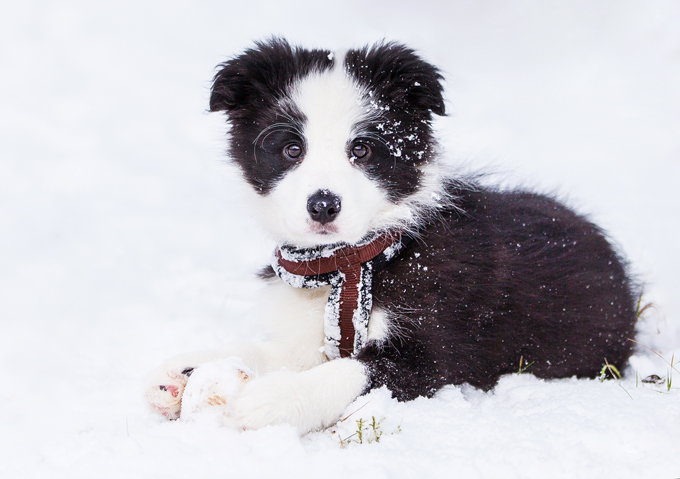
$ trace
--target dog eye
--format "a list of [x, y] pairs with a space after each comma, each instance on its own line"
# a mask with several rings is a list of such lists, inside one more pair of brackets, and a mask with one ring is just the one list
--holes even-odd
[[362, 159], [369, 155], [370, 151], [370, 148], [366, 145], [362, 143], [357, 143], [352, 147], [351, 152], [352, 156], [357, 159]]
[[302, 153], [302, 149], [300, 145], [296, 143], [292, 143], [285, 146], [283, 151], [284, 155], [291, 159], [296, 159], [300, 157]]

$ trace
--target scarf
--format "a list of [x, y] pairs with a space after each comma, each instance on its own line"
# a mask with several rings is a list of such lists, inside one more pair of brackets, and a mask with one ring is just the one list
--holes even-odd
[[330, 360], [355, 355], [364, 347], [367, 341], [369, 320], [373, 298], [371, 293], [373, 274], [383, 267], [405, 248], [411, 239], [405, 236], [378, 235], [368, 238], [355, 245], [349, 245], [342, 243], [305, 248], [296, 248], [292, 246], [284, 245], [276, 249], [272, 264], [273, 270], [285, 283], [297, 288], [313, 288], [330, 285], [331, 291], [324, 311], [325, 354]]

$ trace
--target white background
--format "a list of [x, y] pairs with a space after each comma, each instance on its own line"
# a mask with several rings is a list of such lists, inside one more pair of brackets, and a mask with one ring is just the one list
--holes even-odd
[[[680, 359], [680, 256], [677, 252], [680, 223], [680, 3], [652, 1], [419, 1], [364, 2], [242, 1], [21, 1], [1, 0], [0, 11], [0, 477], [416, 477], [680, 477], [680, 397], [676, 390], [644, 385], [637, 380], [653, 373], [666, 378], [673, 353]], [[338, 433], [317, 433], [301, 439], [287, 426], [240, 433], [206, 424], [164, 422], [147, 412], [140, 395], [145, 372], [178, 352], [209, 348], [258, 333], [248, 309], [259, 293], [251, 274], [268, 258], [271, 248], [239, 200], [237, 175], [226, 165], [223, 117], [206, 113], [214, 65], [273, 33], [309, 47], [348, 49], [384, 38], [407, 43], [444, 71], [449, 115], [437, 122], [447, 162], [498, 172], [493, 181], [555, 193], [605, 228], [626, 257], [656, 308], [640, 327], [639, 341], [661, 353], [663, 360], [641, 347], [620, 383], [583, 380], [539, 381], [528, 375], [505, 377], [493, 393], [484, 394], [464, 387], [448, 387], [433, 399], [400, 404], [379, 390], [347, 410], [369, 403], [338, 428], [342, 438], [353, 432], [355, 418], [383, 417], [386, 434], [380, 444], [340, 446]]]

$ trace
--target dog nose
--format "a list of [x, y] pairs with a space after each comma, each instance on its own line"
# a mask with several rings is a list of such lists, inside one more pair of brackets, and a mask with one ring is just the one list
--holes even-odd
[[339, 197], [328, 190], [320, 190], [309, 197], [307, 204], [307, 209], [312, 220], [316, 221], [322, 224], [322, 225], [333, 221], [337, 216], [341, 209], [341, 201]]

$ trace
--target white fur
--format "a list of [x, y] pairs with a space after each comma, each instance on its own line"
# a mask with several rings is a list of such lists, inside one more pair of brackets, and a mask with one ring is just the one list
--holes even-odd
[[387, 313], [383, 310], [377, 307], [374, 307], [371, 313], [368, 328], [368, 341], [384, 342], [388, 338], [390, 322]]
[[292, 424], [302, 434], [331, 425], [336, 422], [350, 403], [365, 390], [367, 378], [364, 366], [356, 360], [345, 358], [327, 362], [310, 370], [298, 373], [283, 371], [277, 372], [252, 381], [246, 384], [243, 391], [236, 400], [234, 418], [240, 427], [254, 429], [273, 424]]
[[[355, 125], [376, 115], [376, 111], [365, 102], [366, 94], [342, 69], [342, 58], [338, 58], [334, 70], [308, 75], [292, 87], [289, 97], [283, 101], [293, 102], [307, 118], [302, 134], [306, 140], [304, 159], [300, 165], [288, 173], [267, 196], [258, 198], [260, 215], [272, 236], [280, 243], [294, 244], [303, 247], [340, 242], [356, 243], [372, 228], [372, 223], [383, 211], [395, 208], [383, 191], [360, 170], [351, 163], [348, 157], [348, 144], [360, 134]], [[325, 188], [341, 198], [342, 204], [341, 212], [332, 224], [337, 232], [316, 233], [307, 210], [307, 199], [314, 193]]]
[[195, 369], [186, 384], [181, 401], [181, 417], [183, 421], [192, 420], [198, 417], [209, 416], [215, 417], [228, 425], [234, 426], [233, 415], [233, 404], [247, 382], [254, 378], [254, 373], [240, 358], [232, 357], [207, 363]]
[[[431, 212], [448, 202], [442, 189], [442, 172], [437, 162], [431, 162], [422, 167], [422, 184], [416, 193], [398, 203], [391, 202], [378, 184], [370, 180], [348, 157], [348, 146], [363, 133], [357, 127], [362, 121], [379, 119], [380, 106], [344, 71], [342, 55], [337, 55], [334, 70], [311, 74], [294, 84], [281, 102], [292, 102], [307, 118], [302, 134], [306, 141], [303, 161], [285, 175], [267, 195], [253, 194], [253, 202], [262, 223], [276, 242], [306, 247], [339, 242], [355, 243], [372, 231], [399, 228], [413, 231], [423, 212]], [[354, 359], [339, 359], [328, 362], [324, 353], [324, 310], [330, 288], [296, 289], [277, 281], [262, 296], [268, 300], [262, 313], [269, 323], [269, 341], [257, 344], [233, 344], [220, 351], [182, 355], [167, 362], [149, 376], [146, 398], [154, 409], [170, 418], [179, 417], [182, 395], [188, 379], [181, 371], [223, 358], [238, 356], [254, 374], [230, 403], [218, 405], [230, 424], [246, 428], [258, 428], [269, 424], [290, 423], [303, 433], [333, 424], [352, 401], [365, 389], [367, 378], [364, 366]], [[319, 190], [328, 190], [342, 199], [341, 211], [328, 230], [321, 232], [315, 228], [307, 210], [308, 197]], [[388, 313], [375, 307], [368, 326], [368, 340], [383, 342], [395, 335]], [[203, 386], [196, 379], [198, 391]], [[212, 391], [207, 383], [205, 391]]]
[[[362, 133], [357, 127], [363, 120], [380, 118], [381, 110], [374, 99], [342, 69], [342, 55], [336, 55], [336, 66], [332, 70], [308, 75], [292, 86], [290, 94], [280, 102], [292, 102], [307, 118], [302, 134], [306, 140], [304, 160], [291, 171], [265, 196], [253, 195], [257, 214], [270, 235], [280, 244], [286, 243], [304, 247], [341, 242], [356, 243], [370, 231], [400, 228], [412, 231], [420, 219], [419, 215], [448, 203], [442, 187], [444, 174], [438, 162], [430, 162], [421, 168], [423, 175], [420, 187], [416, 193], [396, 204], [390, 201], [380, 186], [368, 178], [361, 169], [353, 165], [348, 156], [348, 145]], [[316, 232], [307, 210], [307, 200], [314, 192], [325, 189], [340, 197], [342, 204], [341, 212], [332, 223], [337, 232]]]
[[421, 224], [423, 215], [430, 217], [437, 214], [436, 212], [444, 207], [454, 207], [449, 194], [444, 188], [446, 178], [453, 175], [437, 161], [433, 161], [424, 165], [419, 169], [422, 173], [420, 186], [415, 193], [389, 208], [385, 208], [373, 221], [371, 225], [372, 229], [377, 230], [392, 231], [399, 229], [417, 235], [417, 229]]
[[[352, 359], [342, 359], [328, 362], [324, 354], [323, 312], [330, 288], [298, 289], [277, 281], [269, 285], [263, 297], [268, 299], [262, 306], [262, 316], [267, 318], [270, 340], [259, 343], [244, 344], [236, 343], [217, 351], [183, 354], [172, 359], [151, 373], [147, 379], [146, 397], [153, 409], [171, 419], [179, 418], [182, 401], [188, 377], [180, 373], [187, 368], [195, 368], [225, 358], [237, 357], [241, 359], [251, 378], [235, 397], [229, 396], [224, 404], [213, 404], [206, 402], [218, 388], [214, 385], [215, 379], [210, 374], [190, 380], [196, 384], [188, 390], [198, 391], [204, 401], [192, 405], [187, 417], [194, 417], [202, 411], [209, 411], [211, 406], [218, 409], [225, 424], [243, 428], [255, 428], [270, 424], [290, 423], [303, 434], [332, 424], [352, 401], [362, 392], [367, 380], [363, 365]], [[371, 316], [369, 324], [369, 337], [378, 340], [386, 335], [387, 316], [377, 308]], [[178, 390], [178, 396], [162, 390], [158, 386], [175, 386]]]

